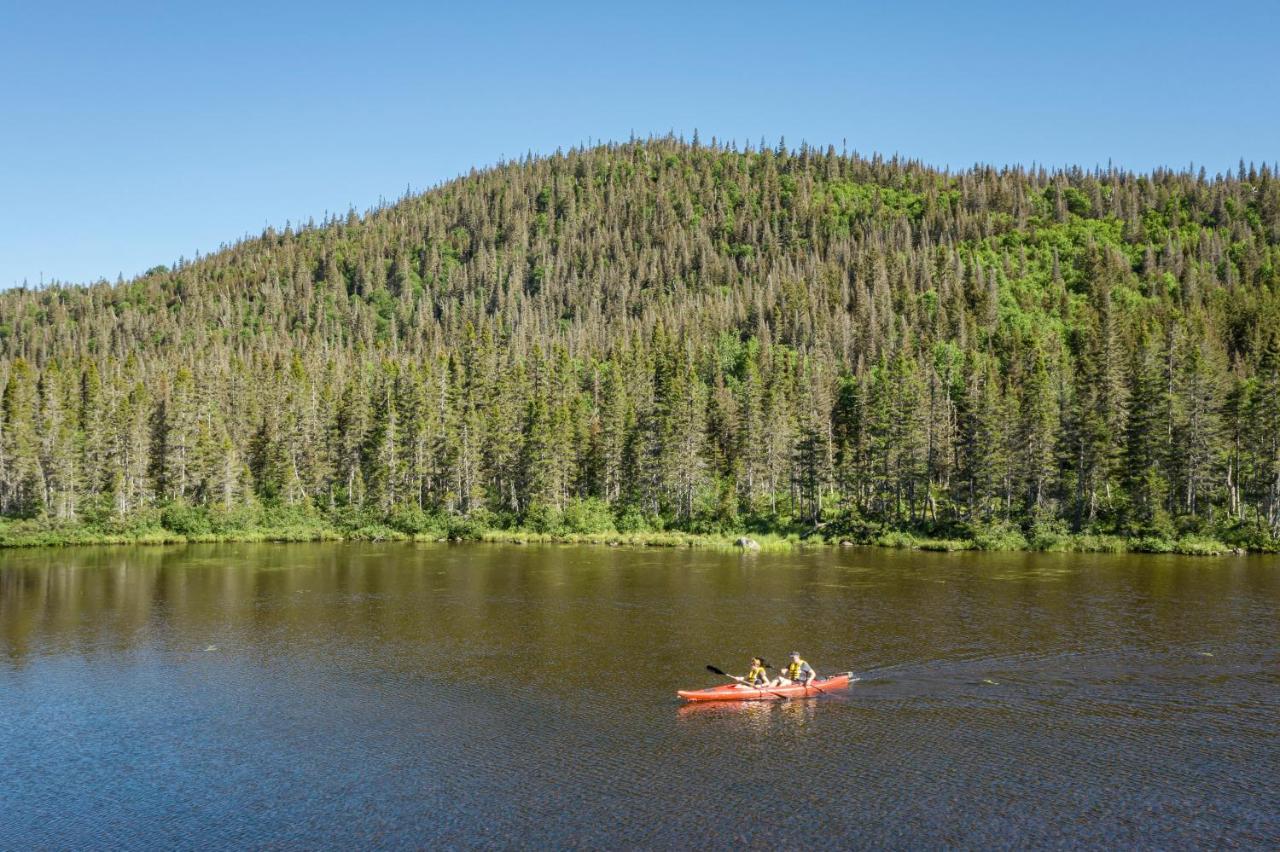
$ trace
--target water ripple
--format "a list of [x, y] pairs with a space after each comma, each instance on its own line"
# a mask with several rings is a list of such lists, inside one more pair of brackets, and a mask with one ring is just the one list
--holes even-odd
[[[1280, 841], [1277, 636], [1280, 584], [1273, 566], [1235, 564], [1215, 572], [1174, 562], [1054, 557], [1040, 567], [929, 555], [763, 554], [746, 573], [733, 555], [555, 548], [378, 547], [192, 548], [191, 560], [123, 549], [97, 558], [94, 567], [43, 563], [32, 553], [0, 566], [0, 849], [418, 848], [926, 847], [1275, 848]], [[812, 700], [685, 705], [674, 698], [676, 688], [710, 685], [706, 661], [734, 670], [753, 652], [777, 658], [795, 645], [823, 672], [854, 668], [863, 678], [844, 693]]]

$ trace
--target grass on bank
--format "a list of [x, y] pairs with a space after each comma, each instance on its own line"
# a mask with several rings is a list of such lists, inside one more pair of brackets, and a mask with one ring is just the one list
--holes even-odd
[[1016, 529], [999, 529], [994, 531], [980, 530], [967, 538], [942, 538], [918, 535], [908, 531], [890, 531], [878, 536], [872, 543], [878, 546], [948, 552], [965, 550], [1096, 553], [1146, 553], [1203, 556], [1217, 556], [1247, 552], [1275, 552], [1273, 547], [1248, 547], [1240, 545], [1230, 545], [1210, 536], [1190, 535], [1167, 537], [1147, 535], [1129, 537], [1113, 534], [1049, 532], [1038, 531], [1029, 536]]
[[[620, 533], [536, 532], [516, 528], [507, 530], [487, 530], [479, 540], [494, 543], [529, 544], [549, 543], [566, 544], [586, 544], [616, 546], [681, 547], [694, 547], [727, 550], [738, 549], [737, 540], [745, 535], [701, 534], [676, 531], [651, 531]], [[759, 551], [786, 552], [804, 545], [817, 546], [826, 543], [819, 539], [804, 539], [780, 536], [775, 534], [746, 535], [759, 545]]]
[[1213, 556], [1245, 551], [1276, 552], [1278, 542], [1254, 528], [1227, 529], [1225, 535], [1202, 531], [1165, 532], [1126, 536], [1115, 532], [1071, 532], [1059, 526], [1036, 526], [1028, 530], [1012, 524], [960, 524], [907, 527], [843, 518], [818, 527], [752, 519], [721, 527], [671, 529], [661, 519], [632, 513], [616, 515], [599, 501], [583, 500], [561, 511], [535, 509], [518, 518], [479, 513], [464, 517], [429, 512], [412, 505], [384, 514], [346, 509], [323, 511], [311, 507], [258, 506], [224, 510], [178, 504], [143, 510], [122, 517], [110, 511], [88, 509], [76, 520], [0, 518], [0, 548], [89, 544], [161, 544], [209, 542], [390, 541], [476, 541], [517, 544], [552, 543], [616, 546], [693, 547], [732, 550], [741, 536], [753, 539], [762, 551], [786, 551], [799, 547], [843, 544], [947, 552], [963, 551], [1124, 552], [1169, 553]]

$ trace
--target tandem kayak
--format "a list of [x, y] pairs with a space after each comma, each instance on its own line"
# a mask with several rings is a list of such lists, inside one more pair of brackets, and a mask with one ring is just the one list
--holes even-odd
[[857, 680], [850, 671], [817, 680], [811, 686], [795, 685], [776, 687], [755, 687], [737, 683], [697, 690], [679, 690], [677, 696], [689, 701], [751, 701], [814, 697], [847, 688], [851, 683]]

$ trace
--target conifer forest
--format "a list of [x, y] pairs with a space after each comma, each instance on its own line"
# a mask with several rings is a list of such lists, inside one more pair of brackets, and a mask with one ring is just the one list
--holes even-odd
[[1280, 536], [1280, 184], [1274, 167], [1242, 163], [1234, 173], [976, 167], [962, 172], [808, 146], [709, 144], [696, 138], [634, 140], [507, 162], [372, 210], [279, 229], [129, 280], [0, 292], [0, 542], [330, 530], [345, 536], [479, 537], [486, 531], [621, 535], [647, 531], [893, 542], [946, 540], [993, 548], [1213, 541], [1232, 548], [1275, 549]]

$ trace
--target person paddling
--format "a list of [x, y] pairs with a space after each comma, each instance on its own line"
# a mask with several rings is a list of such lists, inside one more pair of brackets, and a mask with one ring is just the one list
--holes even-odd
[[752, 658], [749, 670], [745, 677], [737, 677], [735, 679], [747, 686], [753, 687], [757, 688], [768, 684], [769, 679], [766, 670], [763, 659], [757, 656]]
[[803, 686], [808, 686], [810, 682], [816, 678], [816, 671], [802, 658], [797, 650], [790, 653], [790, 662], [782, 674], [769, 685], [774, 686], [786, 686], [797, 683]]

